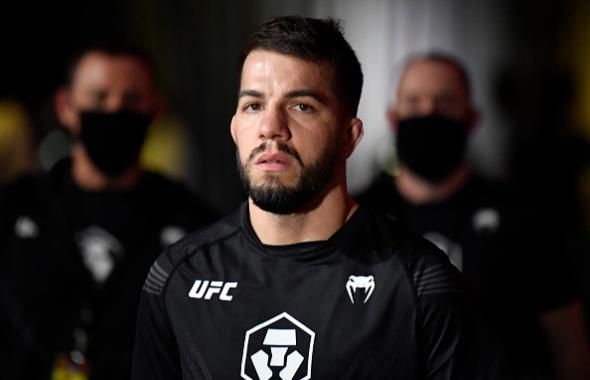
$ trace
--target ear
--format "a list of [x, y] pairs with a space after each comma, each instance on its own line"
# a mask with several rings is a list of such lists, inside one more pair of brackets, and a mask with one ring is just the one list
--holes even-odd
[[361, 140], [364, 132], [363, 127], [363, 122], [359, 118], [353, 117], [350, 121], [347, 127], [347, 138], [346, 143], [344, 146], [344, 153], [346, 158], [349, 158]]
[[389, 107], [386, 113], [387, 118], [391, 131], [395, 133], [397, 129], [397, 124], [398, 120], [396, 110], [394, 107]]
[[231, 120], [230, 127], [230, 133], [235, 144], [237, 145], [237, 140], [236, 127], [236, 123], [235, 118], [236, 120], [236, 115], [233, 115]]
[[76, 112], [73, 108], [71, 104], [70, 93], [70, 89], [66, 87], [60, 87], [54, 92], [53, 99], [53, 103], [56, 115], [61, 124], [69, 130], [72, 134], [77, 135], [79, 128], [79, 121], [78, 116]]

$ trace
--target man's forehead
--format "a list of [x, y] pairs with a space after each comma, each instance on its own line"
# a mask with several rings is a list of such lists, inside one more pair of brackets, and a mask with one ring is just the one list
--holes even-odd
[[107, 53], [97, 52], [88, 52], [82, 56], [72, 74], [72, 85], [87, 83], [98, 82], [112, 78], [123, 83], [144, 82], [151, 83], [151, 78], [148, 66], [140, 60], [132, 56], [122, 55], [112, 55]]
[[261, 99], [268, 99], [277, 97], [283, 99], [290, 99], [304, 97], [311, 97], [327, 106], [340, 108], [340, 99], [333, 84], [333, 70], [329, 65], [308, 61], [289, 55], [263, 50], [255, 50], [247, 56], [243, 66], [238, 99], [253, 95]]
[[321, 86], [324, 84], [330, 84], [333, 77], [332, 69], [329, 65], [319, 62], [309, 61], [295, 56], [267, 50], [257, 49], [249, 53], [244, 61], [241, 74], [241, 89], [248, 85], [268, 83], [269, 80], [286, 85], [305, 85], [311, 87]]
[[398, 87], [398, 93], [402, 94], [409, 91], [414, 92], [422, 90], [439, 91], [449, 91], [458, 92], [462, 95], [467, 95], [467, 89], [464, 80], [456, 67], [450, 63], [445, 61], [430, 59], [425, 59], [412, 62], [408, 64], [402, 74]]

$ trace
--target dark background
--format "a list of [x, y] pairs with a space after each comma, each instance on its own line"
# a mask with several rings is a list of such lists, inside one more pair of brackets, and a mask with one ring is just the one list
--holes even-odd
[[[51, 95], [63, 79], [64, 68], [69, 57], [76, 49], [89, 41], [117, 39], [140, 44], [153, 54], [160, 70], [161, 88], [168, 100], [170, 109], [186, 123], [190, 136], [190, 164], [185, 177], [193, 189], [221, 213], [231, 211], [244, 197], [235, 167], [234, 148], [229, 133], [229, 122], [234, 111], [238, 80], [240, 50], [248, 34], [260, 23], [271, 16], [289, 14], [315, 15], [318, 1], [240, 1], [222, 0], [210, 1], [104, 0], [83, 2], [3, 2], [0, 6], [0, 98], [13, 98], [24, 103], [32, 116], [37, 142], [56, 124], [51, 121]], [[585, 148], [576, 150], [578, 156], [555, 159], [561, 152], [573, 150], [554, 144], [565, 139], [567, 130], [584, 137], [587, 128], [573, 117], [579, 79], [576, 69], [576, 57], [590, 48], [577, 44], [575, 25], [581, 24], [580, 15], [589, 9], [581, 1], [494, 1], [495, 14], [469, 13], [457, 2], [449, 1], [451, 13], [457, 13], [454, 33], [469, 34], [474, 17], [488, 18], [481, 25], [494, 25], [495, 40], [503, 56], [492, 64], [493, 70], [478, 82], [488, 82], [495, 113], [503, 122], [493, 127], [509, 136], [509, 147], [503, 149], [507, 164], [492, 172], [497, 177], [515, 182], [523, 181], [531, 188], [554, 181], [561, 185], [572, 178], [559, 177], [562, 170], [569, 171], [570, 158], [579, 164]], [[366, 1], [364, 7], [383, 6], [386, 1]], [[324, 10], [347, 1], [329, 1]], [[389, 3], [403, 3], [410, 9], [413, 2], [400, 0]], [[575, 195], [561, 195], [571, 201]], [[549, 172], [553, 177], [547, 182]]]

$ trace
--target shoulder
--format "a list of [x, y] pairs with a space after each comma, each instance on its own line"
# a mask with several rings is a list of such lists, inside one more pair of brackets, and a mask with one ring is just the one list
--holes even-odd
[[373, 208], [365, 206], [361, 206], [363, 222], [362, 223], [365, 233], [373, 239], [383, 245], [388, 245], [392, 248], [405, 256], [414, 254], [424, 251], [436, 250], [436, 247], [425, 239], [410, 230], [404, 225], [393, 215], [378, 211]]
[[217, 215], [208, 204], [198, 197], [184, 184], [178, 181], [174, 180], [152, 171], [145, 171], [141, 184], [142, 191], [152, 200], [156, 199], [159, 205], [163, 208], [177, 214], [177, 216], [188, 214], [188, 219], [198, 219], [197, 225], [203, 225], [203, 223], [208, 223], [214, 220]]
[[446, 260], [446, 254], [429, 241], [421, 236], [411, 231], [398, 220], [395, 216], [378, 212], [364, 206], [363, 211], [366, 215], [363, 223], [366, 234], [376, 241], [383, 247], [396, 254], [402, 262], [409, 263], [414, 261], [421, 257], [434, 255], [442, 260]]
[[177, 269], [189, 260], [193, 256], [201, 253], [220, 242], [230, 238], [241, 231], [241, 227], [239, 223], [239, 210], [217, 222], [213, 223], [185, 236], [177, 242], [169, 246], [157, 259], [152, 266], [144, 285], [144, 290], [150, 293], [161, 293], [169, 279], [173, 275]]
[[519, 230], [518, 221], [521, 207], [512, 188], [503, 183], [476, 176], [472, 176], [460, 194], [462, 204], [472, 226], [472, 229], [477, 236], [485, 236], [489, 238], [499, 234], [514, 233]]
[[369, 187], [355, 197], [358, 203], [372, 208], [376, 210], [383, 210], [389, 213], [399, 208], [402, 201], [394, 183], [394, 177], [385, 172], [381, 172], [370, 184]]
[[8, 233], [10, 226], [12, 226], [22, 212], [26, 211], [30, 214], [30, 210], [37, 210], [43, 203], [39, 199], [36, 183], [38, 179], [31, 175], [27, 175], [18, 178], [10, 183], [0, 191], [0, 227], [2, 230], [0, 234]]
[[428, 240], [411, 232], [398, 222], [394, 217], [382, 215], [376, 212], [368, 210], [370, 222], [365, 225], [370, 229], [374, 239], [381, 242], [381, 248], [388, 254], [396, 257], [398, 261], [402, 263], [409, 276], [409, 280], [413, 282], [419, 296], [447, 288], [452, 291], [461, 291], [461, 274], [450, 262], [447, 255]]
[[21, 192], [29, 193], [34, 191], [36, 187], [39, 180], [36, 176], [29, 174], [17, 178], [4, 187], [0, 193], [3, 197], [7, 197], [23, 193]]
[[222, 219], [197, 230], [189, 234], [173, 245], [169, 247], [169, 252], [175, 261], [197, 252], [204, 248], [225, 240], [230, 238], [241, 231], [239, 210]]
[[503, 206], [507, 206], [514, 201], [515, 195], [511, 188], [502, 182], [495, 181], [478, 176], [471, 176], [463, 190], [463, 195], [474, 202], [482, 205]]
[[143, 175], [142, 182], [142, 186], [148, 189], [152, 192], [157, 193], [161, 193], [174, 195], [178, 195], [186, 197], [192, 197], [192, 193], [185, 185], [178, 181], [169, 178], [158, 173], [152, 171], [146, 170]]
[[17, 178], [1, 190], [0, 195], [0, 202], [4, 208], [15, 208], [23, 206], [30, 208], [34, 206], [43, 205], [53, 198], [56, 188], [55, 181], [52, 176], [48, 173], [43, 172], [38, 174], [28, 174]]

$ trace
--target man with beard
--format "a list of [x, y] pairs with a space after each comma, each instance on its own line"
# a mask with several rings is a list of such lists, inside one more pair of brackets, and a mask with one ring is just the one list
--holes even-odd
[[559, 241], [559, 230], [547, 228], [546, 221], [532, 220], [510, 193], [498, 185], [471, 174], [465, 155], [469, 135], [475, 128], [479, 115], [472, 104], [468, 75], [463, 66], [451, 56], [435, 53], [414, 57], [408, 61], [399, 80], [396, 100], [387, 113], [395, 134], [398, 163], [392, 172], [383, 172], [364, 194], [358, 197], [360, 204], [388, 212], [414, 231], [423, 235], [445, 251], [454, 265], [464, 273], [468, 290], [480, 309], [489, 319], [503, 342], [510, 373], [507, 378], [524, 379], [551, 379], [556, 374], [559, 379], [587, 379], [589, 355], [579, 300], [565, 264], [567, 260]]
[[3, 311], [14, 326], [14, 345], [7, 348], [14, 359], [3, 368], [10, 369], [12, 378], [45, 379], [52, 373], [55, 380], [68, 378], [93, 379], [129, 379], [138, 300], [141, 286], [152, 262], [165, 247], [179, 239], [184, 234], [208, 221], [209, 212], [181, 185], [140, 167], [139, 154], [149, 125], [159, 112], [160, 100], [156, 88], [154, 66], [150, 58], [139, 50], [125, 46], [103, 45], [85, 49], [73, 59], [66, 87], [58, 91], [55, 100], [57, 115], [72, 137], [71, 158], [57, 163], [48, 174], [20, 179], [2, 195], [0, 206], [3, 268], [0, 279], [6, 284], [2, 294]]
[[460, 276], [444, 254], [425, 240], [405, 232], [396, 222], [359, 207], [347, 192], [345, 163], [362, 137], [362, 122], [356, 116], [362, 85], [362, 73], [359, 62], [336, 22], [292, 16], [269, 20], [252, 35], [243, 54], [238, 104], [229, 129], [237, 148], [238, 166], [249, 197], [236, 213], [179, 241], [160, 256], [148, 273], [140, 303], [134, 361], [133, 379], [364, 379], [440, 379], [477, 378], [476, 370], [485, 371], [486, 359], [472, 342], [473, 324], [463, 301]]

